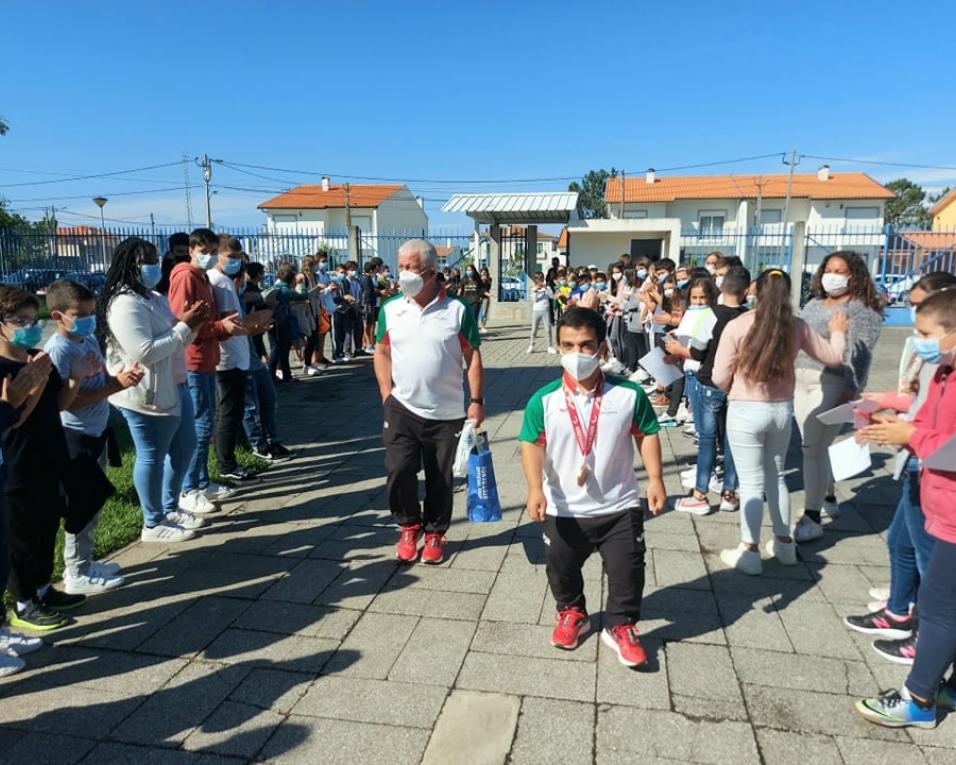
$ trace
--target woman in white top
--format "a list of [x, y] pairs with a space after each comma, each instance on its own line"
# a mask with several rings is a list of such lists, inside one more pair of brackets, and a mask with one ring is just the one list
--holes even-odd
[[[120, 243], [116, 250], [97, 304], [97, 322], [100, 344], [104, 349], [110, 374], [138, 362], [146, 374], [139, 384], [112, 395], [109, 400], [126, 419], [136, 451], [133, 477], [144, 515], [141, 541], [167, 543], [187, 540], [193, 536], [193, 530], [203, 525], [202, 518], [179, 510], [181, 487], [195, 445], [194, 414], [187, 386], [184, 349], [195, 338], [196, 330], [208, 318], [211, 306], [203, 304], [189, 306], [180, 322], [173, 316], [164, 297], [152, 290], [161, 277], [161, 268], [155, 247], [143, 239], [131, 237]], [[212, 505], [206, 502], [201, 510], [212, 511]]]
[[544, 274], [539, 272], [534, 275], [531, 291], [532, 295], [532, 311], [530, 345], [527, 350], [527, 354], [533, 353], [535, 340], [539, 326], [543, 326], [547, 345], [547, 352], [552, 355], [557, 353], [552, 340], [552, 326], [550, 310], [551, 304], [554, 299], [554, 293], [546, 284]]

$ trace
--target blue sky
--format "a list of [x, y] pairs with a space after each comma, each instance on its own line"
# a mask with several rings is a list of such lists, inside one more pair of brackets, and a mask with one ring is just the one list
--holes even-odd
[[[60, 177], [159, 165], [206, 153], [229, 162], [347, 175], [429, 180], [408, 185], [426, 197], [432, 227], [469, 229], [469, 220], [438, 210], [449, 193], [480, 187], [434, 180], [558, 178], [613, 164], [632, 172], [796, 150], [804, 154], [946, 166], [956, 166], [956, 105], [951, 54], [955, 4], [703, 2], [394, 2], [215, 1], [83, 2], [15, 0], [4, 4], [0, 111], [12, 128], [0, 142], [0, 194], [32, 218], [47, 204], [67, 208], [60, 221], [79, 222], [98, 212], [89, 197], [110, 196], [106, 215], [117, 219], [185, 223], [182, 164], [110, 178], [35, 184]], [[255, 206], [276, 191], [317, 177], [257, 170], [270, 180], [217, 166], [212, 183], [263, 191], [217, 190], [214, 218], [219, 225], [258, 225], [265, 219]], [[832, 163], [833, 169], [861, 169], [883, 181], [905, 174], [932, 189], [956, 183], [956, 171]], [[779, 157], [684, 172], [784, 172]], [[516, 190], [564, 189], [566, 180], [498, 186]], [[201, 188], [193, 190], [194, 219], [202, 218]], [[805, 158], [799, 170], [814, 171], [821, 161]], [[189, 167], [193, 184], [201, 182], [198, 167]]]

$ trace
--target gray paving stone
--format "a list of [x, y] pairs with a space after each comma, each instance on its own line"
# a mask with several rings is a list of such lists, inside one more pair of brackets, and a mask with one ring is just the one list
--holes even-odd
[[253, 758], [284, 718], [282, 715], [257, 707], [226, 700], [183, 741], [183, 748], [188, 751], [202, 751], [247, 758]]
[[250, 667], [255, 666], [317, 674], [331, 658], [340, 644], [338, 640], [309, 637], [301, 635], [284, 635], [268, 632], [230, 628], [225, 631], [203, 651], [202, 655], [205, 660]]
[[119, 743], [101, 743], [83, 761], [84, 765], [235, 765], [236, 759], [215, 755], [169, 749], [151, 748]]
[[339, 673], [345, 675], [381, 679], [385, 679], [407, 642], [418, 622], [418, 617], [383, 613], [367, 613], [361, 618], [325, 668], [327, 674]]
[[453, 620], [421, 618], [388, 674], [388, 679], [393, 680], [441, 686], [448, 688], [453, 685], [472, 640], [477, 623]]
[[809, 762], [818, 765], [844, 765], [834, 738], [827, 736], [781, 731], [763, 728], [756, 728], [757, 741], [765, 763], [776, 765], [804, 765]]
[[866, 665], [862, 662], [754, 649], [734, 645], [731, 649], [736, 674], [743, 683], [856, 696], [871, 693], [874, 687], [874, 681]]
[[251, 605], [248, 601], [238, 599], [209, 596], [197, 602], [137, 647], [138, 651], [169, 656], [192, 656], [204, 648], [220, 634]]
[[422, 761], [423, 765], [443, 765], [454, 762], [467, 762], [474, 765], [503, 765], [510, 749], [519, 713], [520, 701], [517, 697], [511, 696], [455, 690], [449, 697], [436, 724]]
[[483, 620], [518, 622], [528, 624], [536, 624], [541, 614], [542, 604], [547, 596], [548, 585], [544, 578], [532, 578], [522, 574], [502, 573], [498, 574], [481, 616]]
[[367, 609], [372, 612], [399, 614], [471, 621], [477, 620], [483, 609], [487, 596], [473, 593], [440, 593], [414, 588], [393, 588], [390, 583], [377, 595]]
[[58, 765], [73, 765], [81, 760], [97, 743], [92, 740], [59, 734], [37, 733], [18, 733], [14, 735], [0, 735], [0, 760], [6, 765], [37, 765], [37, 763], [54, 762]]
[[455, 592], [464, 593], [486, 594], [490, 592], [495, 580], [495, 573], [473, 569], [456, 569], [443, 566], [415, 566], [410, 568], [400, 568], [390, 581], [390, 586], [418, 589], [447, 593]]
[[929, 765], [956, 765], [956, 752], [952, 749], [946, 749], [930, 746], [922, 746], [920, 749], [924, 758]]
[[[97, 738], [104, 737], [111, 729], [143, 703], [144, 697], [128, 691], [123, 692], [99, 691], [94, 695], [89, 689], [69, 685], [51, 688], [40, 685], [33, 688], [22, 687], [14, 698], [4, 698], [0, 706], [0, 724], [29, 731]], [[96, 701], [91, 705], [92, 697]]]
[[596, 699], [598, 703], [631, 706], [640, 708], [670, 710], [671, 704], [667, 672], [667, 658], [661, 642], [642, 638], [642, 644], [648, 656], [650, 666], [644, 671], [635, 671], [621, 665], [616, 654], [598, 639], [598, 647], [597, 686]]
[[352, 721], [432, 729], [447, 696], [447, 690], [441, 687], [343, 676], [327, 675], [318, 678], [292, 710], [293, 714], [303, 716], [325, 717]]
[[254, 668], [230, 694], [229, 698], [239, 703], [258, 707], [264, 709], [270, 709], [283, 715], [287, 715], [312, 683], [312, 677], [301, 673], [264, 668]]
[[248, 667], [225, 667], [221, 665], [195, 662], [188, 665], [159, 692], [154, 694], [111, 733], [112, 737], [120, 741], [145, 745], [162, 746], [175, 746], [181, 743], [198, 724], [219, 705], [242, 680], [249, 671]]
[[714, 718], [747, 720], [747, 712], [744, 706], [729, 650], [723, 646], [683, 643], [670, 643], [667, 647], [667, 673], [675, 711], [694, 716], [703, 716]]
[[851, 710], [855, 697], [798, 690], [773, 688], [762, 686], [744, 685], [743, 690], [752, 721], [755, 725], [783, 730], [801, 731], [834, 735], [839, 734], [861, 738], [875, 738], [892, 741], [907, 741], [906, 734], [901, 731], [878, 727], [866, 722]]
[[796, 651], [804, 654], [858, 660], [861, 655], [850, 636], [850, 631], [841, 622], [830, 604], [808, 601], [791, 602], [785, 609], [778, 611], [787, 633]]
[[321, 593], [315, 601], [315, 605], [322, 605], [361, 610], [366, 609], [397, 569], [394, 560], [380, 561], [351, 561], [336, 580]]
[[717, 594], [718, 608], [724, 625], [727, 639], [730, 644], [777, 651], [788, 652], [793, 651], [793, 646], [772, 600], [768, 597], [754, 602], [749, 599], [730, 596], [723, 592]]
[[337, 640], [342, 640], [362, 614], [356, 611], [296, 603], [269, 601], [256, 601], [233, 623], [236, 628], [327, 638]]
[[427, 730], [327, 719], [302, 717], [290, 715], [263, 748], [259, 756], [264, 760], [278, 765], [320, 762], [324, 765], [354, 765], [358, 763], [388, 763], [392, 765], [419, 765], [430, 734]]
[[550, 659], [496, 655], [474, 652], [467, 655], [456, 685], [458, 688], [518, 695], [538, 696], [583, 701], [593, 700], [595, 691], [595, 667], [588, 663]]
[[871, 585], [869, 580], [856, 566], [831, 564], [822, 565], [807, 563], [807, 567], [817, 582], [819, 588], [831, 603], [850, 603], [859, 604], [867, 599], [867, 592]]
[[298, 563], [288, 574], [277, 581], [260, 596], [264, 600], [285, 601], [297, 603], [311, 603], [342, 573], [343, 565], [332, 561], [306, 559]]
[[655, 549], [652, 554], [654, 562], [655, 579], [659, 587], [672, 587], [709, 590], [711, 585], [699, 553], [661, 549]]
[[709, 765], [740, 765], [744, 763], [759, 763], [760, 759], [751, 726], [744, 722], [693, 720], [673, 712], [613, 706], [598, 709], [596, 740], [597, 762], [645, 762], [652, 758], [670, 761], [701, 763]]
[[895, 743], [884, 741], [866, 740], [837, 736], [835, 740], [845, 765], [896, 765], [902, 761], [913, 765], [926, 765], [927, 760], [919, 749], [914, 747], [909, 743]]
[[480, 622], [472, 644], [472, 651], [513, 656], [546, 657], [550, 659], [590, 662], [595, 661], [599, 634], [596, 617], [592, 617], [591, 632], [582, 638], [577, 648], [572, 651], [558, 649], [550, 645], [551, 627], [504, 622], [484, 621]]
[[561, 763], [567, 765], [588, 765], [592, 762], [595, 708], [592, 704], [527, 697], [522, 701], [518, 725], [509, 760], [511, 765], [537, 765], [543, 762]]

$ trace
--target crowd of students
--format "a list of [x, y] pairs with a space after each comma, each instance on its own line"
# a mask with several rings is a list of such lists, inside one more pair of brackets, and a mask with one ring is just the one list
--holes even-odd
[[[697, 462], [680, 476], [688, 493], [674, 501], [674, 510], [704, 516], [714, 511], [711, 495], [718, 495], [720, 511], [740, 511], [740, 544], [719, 554], [724, 565], [754, 576], [762, 574], [764, 554], [789, 567], [797, 564], [797, 546], [824, 536], [823, 518], [839, 515], [828, 451], [842, 427], [822, 422], [818, 415], [843, 404], [869, 398], [875, 405], [855, 408], [857, 441], [898, 446], [896, 478], [902, 478], [901, 497], [888, 536], [891, 584], [869, 590], [868, 613], [845, 618], [846, 627], [878, 638], [873, 648], [888, 660], [914, 666], [904, 687], [855, 704], [856, 711], [872, 722], [891, 727], [935, 727], [938, 709], [956, 710], [956, 677], [944, 678], [956, 658], [956, 470], [922, 464], [956, 434], [956, 388], [947, 384], [956, 359], [956, 275], [936, 272], [923, 277], [909, 292], [915, 328], [902, 353], [898, 389], [887, 392], [867, 391], [868, 372], [883, 323], [883, 303], [860, 255], [844, 250], [826, 255], [810, 283], [811, 300], [795, 315], [790, 278], [781, 268], [767, 269], [754, 280], [737, 258], [710, 252], [702, 267], [623, 256], [602, 272], [595, 266], [568, 269], [554, 262], [551, 271], [533, 276], [531, 354], [538, 331], [543, 328], [548, 352], [560, 352], [565, 378], [541, 389], [529, 403], [520, 440], [529, 490], [528, 513], [545, 523], [549, 582], [558, 607], [552, 645], [572, 650], [589, 627], [579, 569], [592, 550], [601, 553], [609, 581], [607, 610], [611, 624], [602, 637], [628, 667], [647, 662], [637, 636], [644, 530], [633, 510], [637, 487], [618, 463], [633, 459], [632, 435], [646, 465], [651, 513], [663, 510], [658, 428], [684, 426], [683, 433], [698, 444]], [[785, 463], [794, 421], [802, 438], [804, 509], [794, 524], [785, 477]], [[616, 397], [630, 422], [614, 428], [601, 450], [580, 424], [588, 416], [595, 431], [605, 420], [600, 414], [603, 397]], [[657, 346], [664, 363], [681, 367], [681, 377], [666, 387], [657, 385], [640, 363]], [[761, 550], [760, 539], [765, 504], [773, 531]]]
[[[288, 356], [295, 351], [308, 375], [324, 369], [325, 336], [332, 327], [336, 342], [333, 361], [345, 362], [354, 353], [370, 352], [374, 344], [373, 328], [380, 300], [392, 291], [386, 266], [378, 259], [369, 260], [362, 278], [355, 277], [355, 263], [345, 263], [329, 274], [327, 255], [321, 252], [296, 267], [289, 262], [278, 266], [275, 286], [263, 288], [264, 266], [249, 260], [237, 238], [203, 228], [169, 237], [169, 250], [162, 259], [152, 243], [132, 236], [116, 247], [102, 290], [95, 296], [77, 281], [61, 280], [50, 285], [45, 302], [55, 329], [41, 349], [43, 330], [37, 295], [0, 285], [0, 428], [4, 433], [0, 481], [0, 594], [6, 589], [12, 601], [10, 626], [35, 631], [55, 630], [68, 623], [67, 614], [92, 596], [124, 585], [120, 567], [93, 559], [93, 540], [101, 508], [114, 490], [105, 473], [106, 464], [121, 465], [117, 442], [110, 427], [110, 406], [125, 420], [135, 451], [133, 479], [144, 519], [140, 537], [143, 543], [175, 544], [192, 538], [221, 501], [257, 479], [237, 461], [237, 446], [244, 440], [258, 458], [277, 463], [296, 456], [278, 438], [276, 384], [294, 381]], [[0, 676], [23, 668], [22, 656], [42, 647], [42, 640], [10, 631], [0, 613]], [[65, 532], [63, 585], [52, 587], [56, 537], [62, 519]], [[209, 479], [209, 447], [212, 440], [221, 484]], [[268, 353], [262, 339], [270, 335]]]

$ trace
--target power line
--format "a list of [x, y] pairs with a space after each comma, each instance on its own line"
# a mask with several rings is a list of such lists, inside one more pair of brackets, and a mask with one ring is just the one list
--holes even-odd
[[952, 166], [933, 165], [927, 164], [885, 161], [821, 156], [817, 155], [803, 154], [801, 157], [837, 162], [842, 162], [856, 164], [886, 166], [905, 168], [926, 169], [931, 169], [951, 171], [956, 171], [956, 167]]
[[177, 162], [166, 163], [137, 168], [83, 175], [77, 175], [55, 179], [15, 183], [11, 184], [2, 184], [0, 187], [5, 188], [51, 184], [69, 181], [83, 180], [121, 175], [174, 166], [181, 164]]
[[692, 169], [725, 165], [770, 158], [781, 157], [785, 157], [785, 152], [776, 152], [772, 153], [719, 161], [693, 164], [656, 169], [655, 172], [670, 172], [678, 170]]
[[[160, 193], [172, 191], [182, 191], [182, 185], [169, 188], [118, 192], [104, 194], [103, 196], [110, 197], [149, 194]], [[64, 196], [7, 200], [13, 203], [41, 201], [67, 201], [85, 199], [89, 199], [91, 195], [76, 195], [74, 196]], [[195, 185], [191, 188], [199, 188], [199, 186]]]

